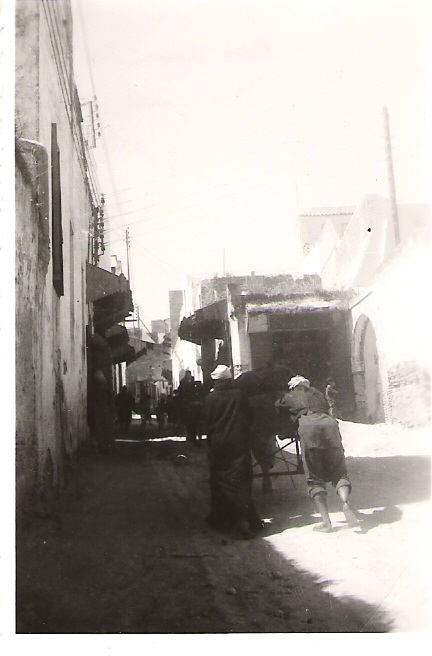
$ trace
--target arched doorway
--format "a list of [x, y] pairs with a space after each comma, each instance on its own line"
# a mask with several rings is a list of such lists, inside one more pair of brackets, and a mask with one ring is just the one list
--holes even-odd
[[366, 315], [361, 315], [356, 324], [353, 339], [353, 375], [357, 409], [357, 417], [359, 421], [370, 423], [378, 423], [384, 421], [384, 413], [382, 387], [375, 331], [372, 323]]

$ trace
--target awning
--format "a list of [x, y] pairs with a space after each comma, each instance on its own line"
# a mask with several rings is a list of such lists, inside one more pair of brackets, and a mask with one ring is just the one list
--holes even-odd
[[129, 282], [123, 274], [118, 275], [118, 276], [106, 270], [91, 264], [87, 262], [87, 302], [89, 303], [119, 292], [130, 293]]
[[122, 273], [118, 276], [92, 264], [87, 263], [87, 303], [93, 303], [94, 311], [94, 324], [100, 328], [105, 330], [124, 320], [127, 316], [133, 312], [133, 306], [132, 295], [128, 281]]
[[106, 339], [110, 347], [112, 360], [113, 364], [118, 364], [121, 362], [125, 362], [129, 364], [137, 359], [147, 352], [148, 344], [134, 337], [131, 337], [125, 327], [120, 325], [116, 325], [106, 331]]
[[111, 350], [111, 356], [113, 364], [118, 364], [125, 361], [127, 365], [136, 360], [146, 353], [148, 348], [153, 348], [153, 345], [135, 337], [131, 336], [125, 326], [116, 325], [106, 331], [105, 336]]
[[178, 331], [178, 335], [181, 339], [195, 343], [200, 345], [208, 339], [225, 339], [225, 322], [227, 319], [227, 300], [221, 300], [198, 310], [192, 315], [183, 319], [180, 324]]
[[143, 355], [145, 355], [149, 349], [152, 350], [154, 349], [154, 342], [151, 337], [144, 333], [141, 339], [136, 337], [129, 334], [129, 344], [134, 350], [134, 356], [126, 362], [129, 364], [137, 360]]
[[127, 330], [124, 326], [116, 325], [105, 331], [105, 336], [110, 348], [111, 352], [112, 363], [115, 364], [126, 361], [135, 354], [134, 350], [129, 344], [129, 338]]

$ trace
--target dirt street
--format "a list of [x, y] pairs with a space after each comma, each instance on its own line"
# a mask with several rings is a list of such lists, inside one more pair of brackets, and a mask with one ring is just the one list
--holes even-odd
[[311, 526], [318, 521], [301, 475], [274, 477], [272, 496], [262, 495], [260, 478], [254, 479], [254, 500], [267, 525], [259, 537], [247, 541], [208, 529], [204, 520], [209, 505], [206, 443], [194, 448], [178, 438], [154, 441], [145, 436], [136, 420], [127, 436], [120, 435], [113, 452], [105, 457], [90, 451], [81, 457], [75, 483], [63, 494], [57, 516], [34, 519], [19, 530], [17, 565], [17, 633], [44, 634], [144, 634], [269, 633], [347, 633], [421, 631], [429, 628], [430, 606], [429, 571], [430, 538], [426, 519], [430, 511], [430, 437], [426, 431], [405, 430], [386, 425], [370, 426], [340, 422], [353, 489], [352, 499], [361, 520], [359, 529], [347, 528], [334, 490], [329, 490], [330, 511], [335, 530], [332, 534], [314, 533]]

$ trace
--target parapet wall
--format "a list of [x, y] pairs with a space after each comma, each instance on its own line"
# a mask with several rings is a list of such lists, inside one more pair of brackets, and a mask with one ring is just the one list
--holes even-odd
[[202, 281], [201, 293], [202, 301], [202, 307], [223, 299], [227, 298], [227, 289], [229, 285], [232, 290], [236, 287], [236, 293], [241, 294], [243, 291], [247, 294], [265, 294], [270, 296], [280, 294], [288, 294], [298, 292], [314, 292], [322, 289], [322, 285], [321, 278], [316, 275], [307, 275], [298, 279], [294, 279], [292, 275], [283, 274], [274, 276], [266, 275], [230, 276], [220, 277]]

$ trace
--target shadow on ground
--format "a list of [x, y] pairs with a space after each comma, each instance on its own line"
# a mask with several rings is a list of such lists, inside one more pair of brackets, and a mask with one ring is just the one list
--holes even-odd
[[[399, 505], [429, 500], [431, 487], [431, 462], [428, 456], [410, 456], [347, 458], [347, 468], [353, 487], [351, 502], [361, 523], [362, 532], [367, 532], [382, 524], [394, 523], [400, 520], [403, 514]], [[281, 532], [291, 527], [299, 527], [318, 522], [312, 500], [308, 497], [306, 484], [303, 475], [295, 475], [291, 478], [287, 476], [273, 479], [274, 494], [262, 499], [262, 511], [275, 517], [272, 526], [273, 533]], [[340, 502], [332, 486], [328, 485], [328, 504], [330, 512], [338, 512], [342, 509]], [[371, 512], [363, 512], [369, 509], [376, 509]]]
[[[82, 459], [73, 484], [61, 497], [56, 515], [42, 519], [34, 518], [17, 527], [17, 633], [145, 633], [149, 634], [287, 632], [361, 632], [367, 624], [368, 632], [386, 632], [392, 629], [389, 621], [372, 606], [354, 599], [330, 599], [323, 582], [297, 568], [274, 550], [266, 540], [239, 541], [234, 535], [213, 533], [203, 522], [209, 506], [206, 446], [194, 447], [183, 442], [140, 442], [117, 443], [107, 457], [88, 452]], [[358, 509], [385, 507], [364, 519], [368, 531], [381, 523], [401, 519], [397, 505], [429, 498], [429, 463], [427, 458], [351, 458], [348, 463], [354, 486], [361, 476], [372, 482], [355, 499]], [[296, 488], [288, 489], [289, 481], [279, 482], [272, 498], [260, 496], [259, 503], [276, 518], [273, 532], [314, 522], [312, 503], [306, 495], [302, 476], [297, 476]], [[386, 489], [386, 479], [401, 477], [401, 484], [396, 493]], [[139, 432], [133, 428], [129, 433], [138, 436]]]

